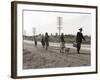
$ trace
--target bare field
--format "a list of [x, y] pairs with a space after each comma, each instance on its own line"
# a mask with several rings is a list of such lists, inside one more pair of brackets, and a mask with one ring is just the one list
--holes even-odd
[[91, 58], [90, 54], [90, 50], [83, 50], [79, 51], [82, 53], [78, 54], [77, 55], [76, 48], [71, 48], [69, 52], [70, 53], [60, 53], [59, 48], [59, 47], [50, 46], [47, 51], [46, 49], [45, 51], [45, 48], [42, 48], [42, 46], [40, 44], [35, 47], [34, 44], [30, 44], [25, 42], [22, 44], [24, 44], [23, 55], [23, 69], [32, 69], [47, 68], [51, 68], [66, 67], [75, 67], [86, 66], [90, 66], [91, 64], [90, 58]]

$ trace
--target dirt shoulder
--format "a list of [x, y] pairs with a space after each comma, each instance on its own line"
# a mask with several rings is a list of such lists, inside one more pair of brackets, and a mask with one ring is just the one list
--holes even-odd
[[44, 50], [46, 49], [41, 47], [43, 46], [39, 45], [36, 47], [35, 48], [34, 44], [32, 44], [24, 43], [23, 58], [23, 69], [31, 69], [46, 68], [50, 68], [65, 67], [75, 67], [86, 66], [90, 66], [90, 51], [88, 50], [81, 50], [81, 54], [77, 54], [76, 49], [70, 49], [69, 53], [60, 53], [59, 48], [59, 47], [50, 46], [48, 50]]

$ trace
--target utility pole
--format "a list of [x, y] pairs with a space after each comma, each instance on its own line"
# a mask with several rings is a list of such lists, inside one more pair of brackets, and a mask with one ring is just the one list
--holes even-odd
[[36, 32], [36, 28], [34, 26], [33, 30], [33, 34], [35, 37]]
[[57, 21], [58, 27], [57, 28], [59, 31], [59, 41], [60, 41], [61, 29], [62, 29], [61, 24], [62, 26], [62, 17], [57, 17]]
[[33, 35], [35, 47], [37, 47], [37, 40], [35, 36], [36, 32], [36, 28], [34, 26], [33, 29]]
[[24, 30], [23, 33], [24, 36], [26, 36], [26, 30]]
[[35, 39], [36, 29], [37, 28], [33, 27], [33, 37], [35, 41]]

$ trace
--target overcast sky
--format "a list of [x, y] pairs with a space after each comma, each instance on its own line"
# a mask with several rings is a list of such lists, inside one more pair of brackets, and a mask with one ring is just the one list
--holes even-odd
[[63, 12], [65, 13], [56, 12], [52, 12], [36, 11], [24, 11], [23, 14], [23, 31], [27, 32], [26, 33], [26, 35], [33, 35], [33, 28], [36, 28], [36, 34], [42, 33], [40, 34], [47, 32], [50, 34], [53, 33], [51, 34], [55, 34], [57, 31], [57, 33], [59, 32], [57, 28], [58, 26], [57, 22], [57, 18], [58, 16], [62, 17], [62, 22], [61, 20], [62, 24], [61, 26], [62, 28], [61, 32], [63, 32], [65, 34], [71, 34], [76, 35], [76, 34], [78, 30], [78, 29], [82, 27], [83, 29], [83, 34], [86, 35], [90, 35], [91, 33], [91, 14], [87, 14], [83, 13], [79, 14], [81, 13], [75, 13], [65, 12], [67, 13]]

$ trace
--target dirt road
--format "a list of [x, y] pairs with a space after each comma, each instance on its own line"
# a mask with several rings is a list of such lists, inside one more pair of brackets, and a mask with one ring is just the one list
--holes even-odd
[[59, 48], [59, 47], [50, 46], [48, 50], [45, 50], [45, 48], [41, 48], [43, 47], [39, 44], [36, 48], [34, 45], [35, 44], [29, 44], [31, 43], [24, 42], [23, 58], [23, 69], [31, 69], [46, 68], [50, 68], [65, 67], [75, 67], [86, 66], [90, 66], [91, 62], [90, 61], [91, 54], [90, 56], [90, 50], [81, 50], [81, 54], [77, 54], [76, 50], [75, 48], [71, 48], [69, 53], [60, 53]]

